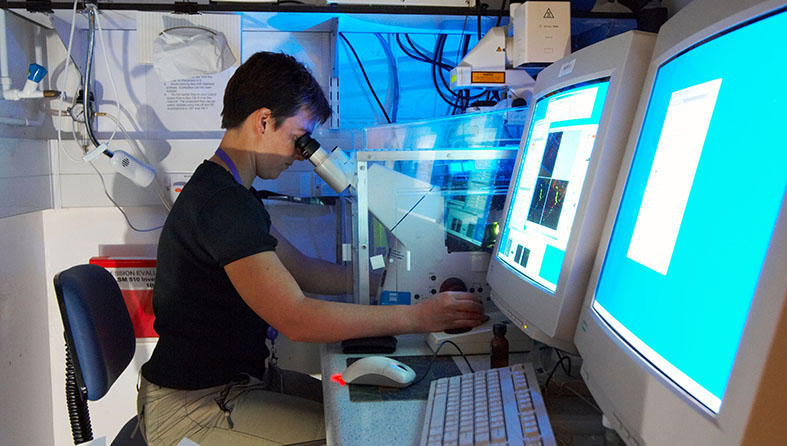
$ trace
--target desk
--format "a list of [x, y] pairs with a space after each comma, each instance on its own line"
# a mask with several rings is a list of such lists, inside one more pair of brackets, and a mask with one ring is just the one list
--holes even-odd
[[[418, 445], [427, 400], [378, 401], [374, 402], [350, 402], [349, 388], [329, 380], [332, 375], [343, 372], [346, 367], [347, 358], [363, 356], [356, 354], [343, 354], [339, 343], [321, 345], [321, 363], [325, 411], [326, 433], [328, 445], [350, 446], [363, 445], [397, 446]], [[584, 388], [580, 379], [569, 380], [564, 387], [550, 386], [550, 391], [543, 397], [558, 445], [623, 445], [622, 441], [614, 431], [603, 428], [600, 414], [590, 406], [586, 400], [593, 400], [587, 395], [581, 399], [566, 391], [567, 387]], [[425, 335], [399, 335], [397, 350], [392, 356], [432, 355], [432, 351], [427, 347]], [[472, 355], [468, 358], [474, 370], [489, 369], [489, 355]], [[510, 364], [527, 361], [537, 363], [535, 354], [515, 353], [510, 355]], [[454, 360], [461, 373], [466, 373], [470, 371], [462, 358], [457, 355]]]
[[[344, 446], [363, 445], [398, 446], [418, 444], [427, 400], [380, 401], [376, 402], [350, 402], [349, 388], [330, 380], [331, 375], [345, 371], [347, 358], [365, 356], [357, 354], [343, 354], [339, 343], [322, 345], [321, 350], [321, 367], [322, 371], [326, 426], [327, 445], [340, 445]], [[433, 354], [426, 343], [426, 335], [400, 335], [396, 352], [388, 356], [412, 356]], [[468, 357], [474, 370], [489, 369], [489, 355], [473, 355]], [[454, 361], [462, 374], [470, 371], [461, 356], [455, 356]], [[523, 354], [511, 354], [511, 361], [521, 362], [525, 359]]]

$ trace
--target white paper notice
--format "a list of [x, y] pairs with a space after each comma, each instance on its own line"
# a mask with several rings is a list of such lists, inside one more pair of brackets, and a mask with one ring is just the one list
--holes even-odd
[[656, 152], [627, 254], [629, 258], [666, 276], [668, 270], [692, 185], [722, 80], [717, 79], [674, 92], [671, 97]]
[[221, 113], [223, 106], [223, 95], [225, 86], [235, 70], [229, 69], [220, 73], [162, 83], [151, 69], [147, 74], [147, 91], [149, 100], [146, 109], [149, 115], [144, 127], [150, 131], [167, 131], [171, 132], [186, 131], [221, 132]]
[[165, 111], [170, 113], [175, 112], [190, 112], [213, 111], [217, 110], [221, 107], [222, 93], [222, 86], [217, 83], [213, 76], [207, 75], [191, 78], [171, 81], [164, 84], [164, 92], [161, 103]]

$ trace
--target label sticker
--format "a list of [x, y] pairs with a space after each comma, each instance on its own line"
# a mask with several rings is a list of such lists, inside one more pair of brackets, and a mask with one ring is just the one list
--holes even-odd
[[407, 292], [395, 291], [382, 291], [380, 299], [380, 305], [410, 305], [411, 301], [411, 293]]
[[571, 61], [564, 63], [561, 67], [559, 71], [558, 77], [562, 77], [571, 73], [572, 73], [576, 62], [576, 59], [572, 59]]
[[370, 258], [371, 269], [375, 270], [380, 269], [385, 267], [385, 261], [383, 256], [381, 255], [377, 255]]

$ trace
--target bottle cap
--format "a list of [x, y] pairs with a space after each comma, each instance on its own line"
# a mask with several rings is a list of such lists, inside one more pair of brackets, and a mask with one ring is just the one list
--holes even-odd
[[502, 323], [495, 323], [493, 327], [493, 331], [494, 335], [499, 336], [503, 336], [506, 334], [507, 328], [506, 324]]

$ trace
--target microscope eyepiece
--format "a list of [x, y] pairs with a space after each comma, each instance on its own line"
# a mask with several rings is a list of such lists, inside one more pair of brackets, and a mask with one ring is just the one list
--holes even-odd
[[344, 152], [336, 147], [332, 150], [328, 152], [321, 147], [320, 143], [311, 137], [310, 133], [307, 132], [296, 139], [294, 145], [301, 155], [315, 166], [314, 172], [327, 183], [335, 192], [340, 193], [351, 184], [348, 174], [343, 170], [350, 164], [350, 160]]
[[300, 152], [303, 157], [307, 159], [311, 157], [320, 147], [320, 143], [311, 137], [310, 133], [306, 132], [295, 141], [295, 146]]

